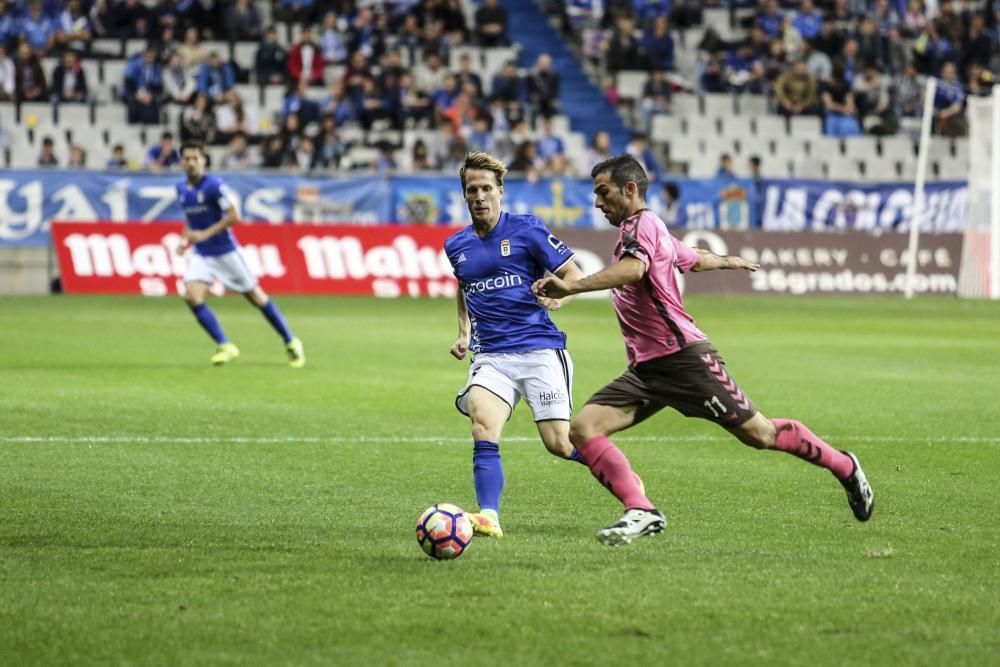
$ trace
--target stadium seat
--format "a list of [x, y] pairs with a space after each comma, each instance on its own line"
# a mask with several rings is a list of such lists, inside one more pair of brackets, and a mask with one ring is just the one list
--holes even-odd
[[453, 71], [458, 71], [460, 66], [460, 60], [463, 55], [467, 55], [470, 57], [472, 66], [475, 71], [483, 67], [482, 51], [479, 47], [462, 45], [454, 48], [449, 53], [448, 68]]
[[115, 38], [100, 38], [92, 40], [91, 49], [91, 55], [101, 57], [121, 58], [123, 46], [122, 40]]
[[675, 115], [682, 116], [691, 116], [700, 113], [700, 108], [699, 99], [696, 95], [688, 94], [678, 94], [673, 96], [672, 101], [672, 110]]
[[253, 72], [255, 67], [255, 61], [258, 44], [254, 42], [238, 42], [233, 45], [232, 53], [234, 62], [241, 68]]
[[708, 93], [703, 96], [703, 114], [710, 116], [729, 116], [735, 114], [734, 96], [727, 93], [715, 94]]
[[915, 149], [914, 144], [909, 137], [896, 135], [897, 136], [883, 137], [880, 140], [881, 154], [896, 161], [912, 159], [915, 159]]
[[22, 102], [19, 106], [19, 113], [18, 124], [23, 128], [35, 126], [39, 127], [44, 126], [50, 127], [54, 125], [53, 106], [50, 102]]
[[349, 167], [357, 169], [362, 168], [368, 168], [374, 161], [378, 159], [379, 153], [377, 149], [361, 146], [355, 146], [350, 149], [345, 157], [345, 160]]
[[718, 154], [712, 156], [703, 152], [699, 152], [688, 160], [688, 176], [694, 178], [710, 178], [714, 176], [718, 167]]
[[723, 133], [732, 138], [739, 139], [749, 136], [753, 134], [753, 119], [749, 116], [728, 114], [720, 119]]
[[620, 98], [637, 100], [641, 98], [643, 89], [648, 78], [648, 74], [644, 71], [627, 70], [617, 72], [615, 85], [617, 93]]
[[843, 145], [845, 155], [855, 159], [866, 159], [878, 156], [878, 150], [876, 137], [867, 135], [856, 137], [851, 137], [844, 140]]
[[855, 181], [862, 180], [863, 176], [858, 160], [837, 154], [828, 156], [825, 162], [827, 177], [833, 180], [838, 180]]
[[766, 96], [761, 95], [743, 94], [736, 97], [736, 106], [739, 114], [750, 116], [762, 116], [768, 114], [768, 101]]
[[913, 181], [916, 177], [916, 157], [909, 157], [911, 158], [898, 160], [898, 167], [901, 179], [908, 181]]
[[672, 160], [680, 162], [686, 162], [701, 154], [701, 148], [697, 139], [689, 134], [679, 133], [667, 140], [669, 148], [669, 155]]
[[77, 128], [82, 130], [91, 126], [91, 110], [88, 104], [60, 104], [55, 108], [58, 127], [69, 128]]
[[756, 134], [762, 136], [773, 139], [780, 139], [787, 135], [786, 119], [778, 115], [765, 115], [755, 118]]
[[954, 141], [955, 158], [967, 171], [969, 163], [969, 139], [964, 137], [962, 138], [956, 138]]
[[943, 160], [950, 159], [952, 155], [952, 150], [951, 139], [946, 137], [939, 137], [935, 136], [930, 138], [928, 145], [928, 156], [929, 160]]
[[896, 180], [900, 177], [897, 172], [897, 161], [884, 156], [872, 155], [863, 159], [864, 169], [864, 175], [867, 180], [882, 181], [891, 181]]
[[280, 113], [283, 105], [286, 90], [284, 86], [279, 84], [270, 84], [263, 87], [260, 105], [262, 114], [275, 114]]
[[116, 91], [121, 89], [124, 83], [126, 62], [121, 60], [106, 60], [101, 62], [100, 66], [101, 76], [100, 81]]
[[261, 105], [262, 101], [262, 96], [261, 87], [256, 84], [236, 84], [233, 89], [241, 99], [247, 104]]
[[806, 179], [824, 179], [825, 175], [822, 163], [819, 161], [806, 158], [800, 158], [793, 161], [793, 167], [794, 177]]
[[822, 126], [821, 121], [818, 117], [812, 116], [791, 116], [789, 126], [791, 136], [808, 137], [818, 137], [822, 135]]
[[135, 55], [143, 53], [147, 44], [147, 40], [143, 39], [128, 39], [124, 41], [124, 58], [127, 60]]
[[651, 140], [655, 142], [668, 142], [673, 140], [680, 135], [686, 134], [686, 123], [684, 118], [680, 116], [664, 114], [658, 114], [653, 117], [651, 132]]
[[[840, 139], [831, 137], [817, 136], [815, 137], [809, 137], [807, 141], [807, 148], [809, 157], [815, 160], [819, 160], [828, 159], [834, 156], [840, 156], [842, 152]], [[793, 135], [793, 137], [806, 138], [801, 135]]]
[[786, 159], [777, 158], [771, 159], [762, 156], [761, 165], [761, 174], [766, 178], [789, 178], [793, 176], [792, 167], [792, 162]]
[[[739, 154], [745, 157], [756, 155], [764, 159], [766, 159], [774, 155], [773, 148], [774, 142], [770, 139], [765, 137], [755, 136], [748, 133], [741, 136], [736, 137], [736, 142], [739, 149]], [[787, 159], [783, 161], [787, 162]]]

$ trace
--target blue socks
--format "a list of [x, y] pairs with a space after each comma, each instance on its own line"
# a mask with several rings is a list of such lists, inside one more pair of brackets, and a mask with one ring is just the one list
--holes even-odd
[[292, 340], [293, 336], [286, 323], [280, 311], [273, 301], [269, 300], [264, 306], [260, 307], [262, 313], [274, 329], [279, 333], [286, 344]]
[[473, 467], [474, 483], [478, 503], [481, 510], [488, 510], [499, 511], [500, 498], [504, 487], [504, 477], [498, 443], [476, 440], [474, 444], [473, 455]]
[[221, 344], [227, 342], [227, 338], [213, 312], [208, 306], [203, 303], [190, 308], [199, 323], [215, 342], [217, 344]]

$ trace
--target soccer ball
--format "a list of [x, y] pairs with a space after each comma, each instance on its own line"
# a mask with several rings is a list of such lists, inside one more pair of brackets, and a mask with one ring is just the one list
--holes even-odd
[[467, 548], [471, 542], [473, 535], [472, 523], [462, 508], [448, 503], [438, 503], [425, 511], [418, 520], [416, 526], [416, 538], [423, 551], [429, 556], [436, 559], [454, 559], [461, 555]]

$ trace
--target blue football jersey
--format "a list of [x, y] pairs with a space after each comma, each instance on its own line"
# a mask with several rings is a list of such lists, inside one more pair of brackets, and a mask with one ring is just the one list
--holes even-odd
[[547, 310], [538, 305], [536, 297], [531, 293], [531, 285], [548, 271], [554, 272], [572, 258], [573, 252], [551, 234], [541, 221], [530, 215], [512, 215], [503, 211], [496, 226], [483, 238], [478, 237], [471, 225], [449, 237], [445, 243], [445, 250], [466, 300], [471, 325], [469, 349], [473, 352], [524, 352], [541, 349], [565, 349], [566, 337], [552, 322]]
[[[204, 175], [200, 181], [191, 187], [186, 180], [177, 185], [178, 198], [186, 216], [188, 227], [193, 230], [202, 230], [208, 228], [223, 218], [226, 213], [233, 205], [226, 192], [226, 187], [219, 177]], [[230, 227], [221, 232], [195, 245], [195, 252], [203, 256], [217, 256], [234, 251], [237, 247], [236, 240]]]

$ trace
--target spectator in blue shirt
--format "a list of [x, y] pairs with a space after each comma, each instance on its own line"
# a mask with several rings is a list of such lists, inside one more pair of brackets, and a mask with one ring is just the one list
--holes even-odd
[[213, 51], [209, 55], [208, 61], [202, 64], [199, 70], [197, 88], [198, 92], [206, 94], [214, 103], [222, 101], [224, 94], [233, 88], [235, 84], [235, 78], [232, 67], [229, 62], [223, 63], [217, 52]]
[[277, 13], [277, 18], [285, 22], [294, 22], [311, 23], [316, 17], [316, 4], [315, 0], [281, 0]]
[[298, 82], [297, 87], [289, 91], [283, 103], [282, 112], [282, 118], [285, 119], [290, 115], [294, 115], [298, 116], [303, 125], [319, 120], [320, 116], [320, 105], [315, 101], [308, 98], [309, 82], [303, 79]]
[[48, 52], [53, 45], [56, 27], [52, 20], [43, 13], [41, 0], [30, 0], [27, 13], [20, 19], [18, 31], [23, 34], [34, 51], [40, 56]]
[[287, 69], [286, 63], [287, 51], [277, 42], [277, 30], [273, 25], [266, 30], [264, 41], [260, 45], [255, 56], [255, 67], [258, 84], [263, 85], [284, 83]]
[[822, 12], [816, 9], [813, 0], [802, 0], [799, 11], [793, 21], [794, 26], [799, 32], [803, 39], [810, 40], [814, 39], [820, 34], [822, 22]]
[[565, 153], [563, 140], [552, 133], [552, 120], [547, 117], [542, 117], [541, 122], [541, 130], [536, 140], [536, 152], [538, 156], [547, 163], [550, 161], [553, 156]]
[[173, 135], [170, 131], [162, 133], [160, 142], [149, 149], [146, 156], [146, 168], [155, 172], [172, 168], [180, 163], [180, 156], [173, 142]]
[[160, 104], [159, 97], [163, 87], [161, 66], [156, 61], [156, 50], [148, 46], [143, 52], [130, 59], [126, 65], [124, 77], [124, 88], [122, 97], [128, 108], [128, 123], [158, 124], [160, 120], [159, 116]]
[[640, 22], [645, 23], [658, 17], [664, 17], [669, 16], [671, 4], [669, 0], [632, 0], [634, 15]]
[[647, 67], [651, 69], [660, 69], [670, 71], [674, 70], [675, 60], [675, 44], [669, 30], [669, 23], [666, 16], [659, 16], [654, 21], [651, 29], [647, 29], [642, 38], [641, 49], [645, 55]]
[[762, 29], [765, 34], [771, 39], [775, 39], [780, 36], [782, 23], [782, 16], [778, 6], [777, 0], [767, 0], [764, 4], [764, 10], [755, 17], [754, 25]]
[[0, 44], [2, 44], [9, 50], [13, 49], [16, 37], [19, 35], [19, 25], [14, 15], [14, 11], [10, 6], [9, 0], [0, 0]]
[[106, 170], [113, 171], [127, 170], [129, 165], [126, 158], [123, 144], [116, 144], [112, 149], [112, 154], [105, 166]]
[[964, 116], [965, 94], [961, 84], [957, 79], [957, 72], [955, 64], [947, 61], [942, 67], [936, 90], [934, 102], [934, 115], [940, 134], [947, 136], [964, 136], [968, 129], [967, 121]]

